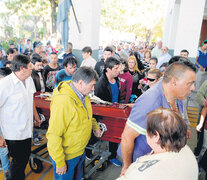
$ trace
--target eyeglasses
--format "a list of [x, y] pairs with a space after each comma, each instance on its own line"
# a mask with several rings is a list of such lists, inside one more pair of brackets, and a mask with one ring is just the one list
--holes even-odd
[[147, 78], [147, 80], [152, 82], [156, 80], [157, 79]]

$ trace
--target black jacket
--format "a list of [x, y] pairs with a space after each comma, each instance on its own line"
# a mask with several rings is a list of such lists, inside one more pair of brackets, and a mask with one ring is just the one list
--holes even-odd
[[[106, 74], [106, 72], [105, 69], [99, 80], [96, 84], [95, 87], [95, 95], [101, 99], [105, 101], [112, 102], [112, 94], [111, 87], [108, 80]], [[116, 82], [119, 88], [119, 82], [118, 78], [115, 78]]]
[[100, 78], [103, 73], [105, 64], [105, 63], [103, 59], [100, 60], [102, 61], [97, 62], [94, 69], [95, 69], [99, 76]]
[[[32, 69], [32, 73], [31, 76], [34, 82], [36, 89], [37, 93], [39, 91], [41, 91], [40, 78], [37, 71], [33, 70]], [[43, 70], [41, 70], [41, 73], [43, 80], [45, 86], [45, 82], [43, 74]]]

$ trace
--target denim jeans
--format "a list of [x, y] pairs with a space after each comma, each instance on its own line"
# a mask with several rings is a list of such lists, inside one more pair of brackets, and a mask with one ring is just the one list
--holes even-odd
[[[5, 148], [0, 148], [0, 156], [2, 167], [4, 171], [8, 171], [9, 167], [9, 160], [8, 151], [7, 147]], [[0, 128], [0, 136], [2, 136], [2, 133]]]
[[207, 148], [207, 131], [205, 128], [204, 130], [203, 139], [203, 143], [202, 148], [199, 155], [198, 160], [199, 163], [201, 159], [205, 152]]
[[36, 137], [37, 139], [39, 135], [38, 133], [34, 128], [33, 131], [33, 141]]
[[67, 170], [66, 174], [62, 175], [57, 174], [56, 171], [56, 164], [54, 160], [50, 157], [50, 159], [51, 159], [54, 170], [54, 180], [81, 180], [83, 176], [83, 168], [85, 157], [85, 152], [84, 154], [75, 158], [68, 160], [66, 160], [66, 164], [68, 169]]
[[9, 167], [9, 160], [8, 151], [7, 147], [5, 148], [0, 148], [0, 157], [2, 165], [2, 167], [4, 171], [8, 171]]

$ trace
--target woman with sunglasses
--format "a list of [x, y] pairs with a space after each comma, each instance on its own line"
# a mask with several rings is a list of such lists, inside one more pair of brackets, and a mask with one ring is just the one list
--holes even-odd
[[155, 83], [159, 81], [163, 74], [162, 73], [159, 69], [152, 69], [148, 71], [147, 80], [149, 87], [152, 87]]

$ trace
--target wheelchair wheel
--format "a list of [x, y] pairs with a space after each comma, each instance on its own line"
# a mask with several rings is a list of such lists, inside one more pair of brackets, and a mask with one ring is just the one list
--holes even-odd
[[[108, 164], [107, 165], [107, 161], [106, 161], [100, 166], [99, 166], [97, 170], [100, 171], [104, 171], [106, 168]], [[94, 165], [96, 165], [98, 163], [99, 159], [97, 159], [94, 161]]]
[[34, 173], [38, 173], [42, 172], [43, 168], [42, 162], [38, 159], [36, 158], [30, 158], [29, 164], [31, 169], [32, 169], [32, 171], [36, 172]]

